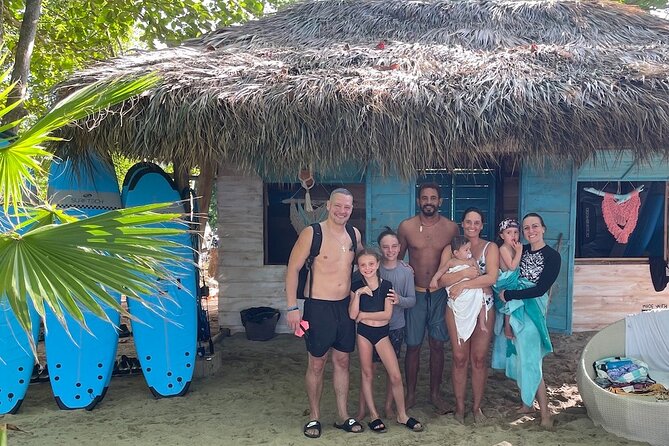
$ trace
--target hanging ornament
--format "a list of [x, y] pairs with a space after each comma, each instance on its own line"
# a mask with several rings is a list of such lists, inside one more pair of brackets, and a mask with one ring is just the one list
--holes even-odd
[[629, 199], [623, 202], [616, 201], [613, 194], [609, 193], [605, 193], [602, 203], [602, 211], [604, 220], [609, 231], [614, 237], [617, 242], [623, 244], [627, 243], [630, 235], [634, 230], [636, 226], [641, 202], [638, 190], [634, 190]]

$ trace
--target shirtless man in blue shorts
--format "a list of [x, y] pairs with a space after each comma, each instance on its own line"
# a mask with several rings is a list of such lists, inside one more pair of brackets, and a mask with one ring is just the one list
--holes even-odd
[[[327, 204], [328, 216], [326, 221], [321, 223], [322, 242], [319, 255], [315, 257], [312, 267], [313, 285], [310, 298], [305, 300], [303, 319], [309, 322], [306, 340], [308, 355], [308, 365], [305, 380], [310, 408], [310, 421], [304, 427], [304, 435], [310, 438], [319, 438], [321, 433], [320, 415], [320, 402], [323, 386], [323, 375], [328, 353], [332, 351], [333, 369], [333, 382], [337, 406], [338, 419], [334, 426], [348, 432], [358, 433], [363, 430], [362, 425], [348, 414], [347, 404], [349, 385], [349, 354], [355, 350], [355, 323], [349, 316], [349, 308], [352, 265], [355, 254], [352, 241], [345, 228], [353, 209], [353, 196], [347, 189], [336, 189], [331, 194]], [[286, 276], [287, 325], [294, 331], [298, 329], [300, 322], [300, 312], [297, 303], [297, 289], [299, 272], [309, 255], [314, 231], [310, 226], [302, 230], [289, 258]], [[354, 227], [358, 250], [362, 249], [360, 232]]]
[[442, 382], [444, 363], [444, 342], [449, 340], [444, 318], [447, 298], [445, 288], [430, 288], [430, 282], [439, 265], [442, 251], [460, 231], [456, 223], [438, 213], [442, 202], [439, 186], [433, 182], [420, 185], [417, 203], [420, 210], [419, 214], [401, 222], [398, 229], [398, 236], [401, 247], [398, 258], [402, 259], [408, 250], [410, 264], [414, 271], [415, 277], [416, 303], [414, 307], [406, 310], [406, 339], [407, 349], [405, 361], [406, 389], [406, 407], [410, 409], [416, 402], [416, 388], [419, 368], [420, 350], [427, 328], [430, 353], [430, 401], [439, 413], [443, 414], [448, 412], [446, 405], [441, 396], [440, 386]]

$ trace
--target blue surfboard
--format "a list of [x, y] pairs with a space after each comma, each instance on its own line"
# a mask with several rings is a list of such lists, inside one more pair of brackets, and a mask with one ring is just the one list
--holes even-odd
[[[135, 345], [144, 376], [153, 395], [157, 397], [181, 396], [186, 393], [192, 379], [196, 357], [197, 332], [196, 289], [196, 270], [193, 260], [190, 234], [186, 233], [171, 238], [182, 246], [173, 250], [185, 261], [167, 267], [174, 280], [162, 279], [158, 285], [161, 292], [157, 295], [143, 295], [144, 303], [130, 299], [128, 303], [129, 312], [141, 322], [132, 321]], [[126, 181], [122, 196], [123, 206], [128, 207], [154, 203], [175, 202], [170, 211], [181, 213], [185, 211], [180, 194], [171, 178], [157, 166], [153, 165], [135, 171], [131, 178]], [[187, 229], [183, 223], [172, 222], [165, 225]]]
[[122, 197], [126, 194], [130, 183], [136, 174], [144, 170], [154, 170], [163, 171], [158, 165], [148, 162], [140, 162], [133, 165], [126, 173], [123, 182], [121, 191]]
[[[110, 381], [118, 343], [118, 333], [116, 328], [120, 322], [120, 315], [117, 311], [103, 304], [104, 309], [112, 324], [99, 318], [87, 310], [83, 310], [86, 323], [90, 330], [90, 334], [72, 317], [65, 315], [66, 324], [70, 334], [61, 326], [54, 313], [48, 307], [45, 312], [46, 333], [45, 344], [49, 376], [54, 396], [60, 409], [83, 409], [92, 410], [104, 396]], [[48, 195], [49, 201], [73, 215], [82, 216], [94, 216], [107, 211], [121, 208], [120, 194], [113, 166], [98, 159], [94, 159], [88, 164], [75, 164], [68, 160], [52, 163], [49, 175]], [[120, 294], [116, 298], [120, 304]]]
[[[30, 345], [29, 339], [12, 310], [7, 297], [3, 295], [0, 299], [0, 414], [13, 414], [18, 411], [27, 391], [35, 361]], [[40, 321], [40, 317], [29, 300], [29, 311], [32, 327], [31, 335], [33, 342], [37, 343]], [[11, 228], [10, 221], [16, 223], [20, 220], [10, 217], [6, 217], [0, 210], [0, 230], [5, 231]]]

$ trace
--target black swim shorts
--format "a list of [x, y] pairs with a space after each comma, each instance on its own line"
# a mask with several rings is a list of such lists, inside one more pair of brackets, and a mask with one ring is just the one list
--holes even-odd
[[315, 299], [305, 299], [303, 319], [309, 321], [309, 329], [305, 338], [307, 350], [313, 357], [323, 357], [331, 347], [345, 353], [353, 353], [355, 346], [355, 323], [349, 316], [348, 306], [349, 308], [350, 297], [335, 301]]

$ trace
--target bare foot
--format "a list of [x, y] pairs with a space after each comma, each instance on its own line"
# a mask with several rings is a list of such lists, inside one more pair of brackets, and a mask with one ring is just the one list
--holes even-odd
[[407, 393], [405, 399], [405, 403], [406, 409], [409, 409], [416, 405], [416, 398], [415, 393], [413, 394]]
[[480, 408], [477, 410], [473, 410], [472, 413], [476, 424], [477, 423], [481, 423], [486, 421], [488, 419], [487, 418], [482, 412]]
[[536, 408], [533, 406], [528, 407], [523, 404], [518, 408], [516, 409], [516, 413], [519, 414], [532, 414], [536, 412]]
[[435, 408], [435, 412], [440, 415], [444, 415], [452, 412], [452, 410], [450, 410], [445, 402], [441, 397], [437, 396], [433, 396], [430, 398], [430, 402]]
[[385, 412], [385, 417], [390, 419], [395, 418], [395, 412], [392, 406], [386, 406], [384, 410]]
[[546, 430], [554, 430], [554, 422], [551, 416], [549, 415], [547, 416], [542, 416], [541, 423], [540, 422], [541, 427], [545, 429]]
[[454, 419], [459, 423], [463, 425], [465, 424], [465, 419], [464, 412], [460, 413], [456, 411], [454, 414]]

